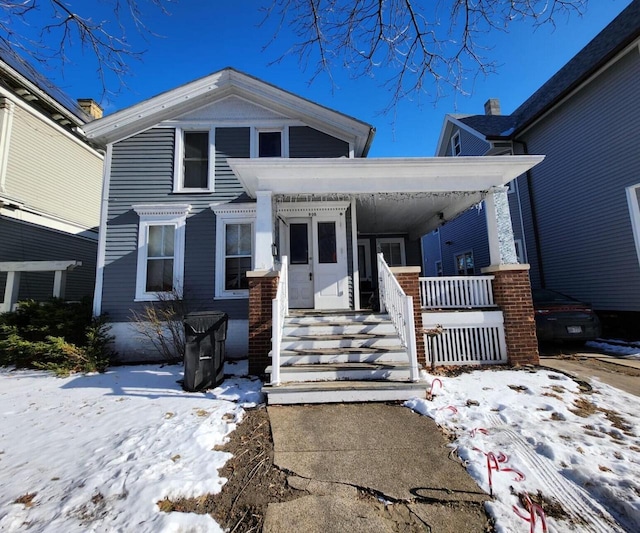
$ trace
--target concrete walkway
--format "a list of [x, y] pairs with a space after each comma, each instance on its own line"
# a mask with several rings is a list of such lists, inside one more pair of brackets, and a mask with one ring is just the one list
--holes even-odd
[[289, 484], [309, 494], [291, 502], [269, 505], [263, 531], [284, 533], [297, 531], [329, 533], [333, 532], [418, 531], [469, 533], [485, 531], [486, 520], [481, 503], [490, 498], [482, 492], [451, 452], [448, 443], [433, 421], [399, 405], [375, 404], [327, 404], [307, 406], [268, 406], [275, 448], [274, 465], [294, 474], [289, 480]]

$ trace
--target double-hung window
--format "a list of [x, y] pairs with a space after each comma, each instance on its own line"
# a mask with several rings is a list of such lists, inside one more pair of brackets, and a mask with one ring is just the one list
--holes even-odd
[[378, 251], [383, 253], [383, 257], [389, 266], [406, 266], [405, 246], [404, 239], [400, 237], [401, 238], [381, 238], [376, 240], [376, 243]]
[[251, 157], [258, 158], [276, 158], [289, 156], [288, 141], [288, 126], [281, 128], [256, 128], [252, 129], [251, 152]]
[[215, 292], [216, 298], [248, 298], [248, 281], [246, 273], [253, 269], [254, 243], [254, 226], [256, 214], [256, 204], [211, 204], [211, 208], [216, 215], [216, 269]]
[[211, 192], [214, 188], [214, 165], [215, 160], [213, 144], [213, 131], [206, 129], [201, 130], [177, 128], [176, 133], [174, 188], [174, 192]]
[[458, 130], [453, 136], [451, 139], [451, 144], [452, 156], [459, 156], [461, 153], [461, 140], [460, 133]]
[[468, 275], [474, 275], [475, 272], [474, 265], [473, 251], [467, 251], [469, 252], [460, 253], [455, 255], [455, 259], [456, 269], [457, 275], [461, 276]]
[[150, 301], [159, 299], [160, 295], [172, 293], [182, 294], [184, 266], [184, 249], [186, 216], [192, 206], [184, 204], [175, 204], [171, 205], [136, 205], [132, 207], [140, 217], [138, 241], [138, 257], [135, 300], [140, 301]]

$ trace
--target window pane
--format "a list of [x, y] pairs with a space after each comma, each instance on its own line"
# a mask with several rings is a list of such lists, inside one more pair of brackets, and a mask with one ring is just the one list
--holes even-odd
[[251, 224], [227, 224], [225, 230], [226, 237], [225, 252], [225, 256], [251, 255], [252, 251], [252, 235]]
[[389, 266], [402, 266], [401, 244], [396, 242], [386, 242], [380, 244], [380, 249], [384, 256], [385, 260]]
[[318, 222], [318, 239], [319, 263], [337, 263], [336, 231], [336, 227], [335, 222]]
[[245, 273], [251, 269], [251, 257], [232, 257], [225, 260], [225, 290], [231, 290], [248, 289], [248, 281]]
[[290, 226], [290, 264], [308, 264], [308, 225], [305, 223], [292, 224]]
[[184, 188], [200, 188], [204, 189], [208, 187], [208, 160], [184, 160]]
[[259, 157], [281, 157], [281, 132], [259, 132]]
[[239, 245], [239, 255], [251, 255], [252, 249], [252, 233], [250, 224], [240, 224], [239, 227], [240, 234]]
[[184, 132], [184, 150], [185, 158], [190, 159], [208, 159], [208, 154], [209, 136], [208, 132]]
[[149, 259], [147, 262], [147, 269], [146, 292], [160, 292], [171, 291], [173, 288], [173, 259]]
[[148, 248], [147, 255], [149, 258], [154, 257], [171, 257], [174, 253], [174, 247], [175, 227], [172, 225], [151, 225], [148, 230]]

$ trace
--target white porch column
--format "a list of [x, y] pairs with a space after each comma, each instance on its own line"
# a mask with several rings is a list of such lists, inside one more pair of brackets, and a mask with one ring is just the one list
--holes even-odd
[[0, 312], [8, 312], [12, 311], [14, 306], [17, 302], [20, 282], [21, 273], [18, 271], [9, 271], [7, 274], [4, 298], [4, 302], [0, 308]]
[[508, 264], [517, 264], [518, 260], [516, 251], [509, 207], [506, 187], [493, 187], [485, 198], [485, 204], [489, 246], [490, 256], [490, 261], [492, 266]]
[[271, 270], [273, 266], [272, 245], [274, 241], [273, 236], [274, 219], [273, 215], [272, 196], [272, 191], [256, 191], [256, 200], [257, 198], [256, 211], [255, 242], [255, 261], [254, 270]]

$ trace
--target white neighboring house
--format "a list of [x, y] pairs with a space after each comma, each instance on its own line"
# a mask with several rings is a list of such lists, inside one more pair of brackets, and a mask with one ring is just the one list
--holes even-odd
[[95, 262], [97, 247], [103, 160], [103, 155], [87, 142], [81, 128], [103, 112], [93, 100], [73, 101], [24, 62], [18, 61], [14, 55], [0, 49], [0, 290], [4, 296], [0, 311], [7, 311], [20, 299], [46, 300], [54, 295], [75, 301], [92, 294], [95, 277]]

